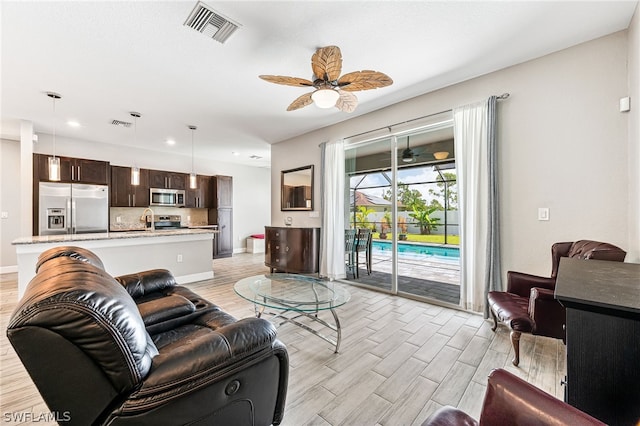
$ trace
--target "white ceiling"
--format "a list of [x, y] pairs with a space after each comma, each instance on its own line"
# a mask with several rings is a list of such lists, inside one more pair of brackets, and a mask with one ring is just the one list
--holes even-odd
[[[129, 111], [140, 111], [136, 145], [149, 149], [191, 156], [191, 134], [187, 126], [194, 123], [197, 157], [258, 166], [268, 165], [271, 144], [437, 89], [627, 28], [638, 1], [498, 1], [494, 2], [404, 1], [257, 1], [205, 1], [213, 10], [242, 25], [224, 45], [182, 25], [197, 1], [5, 1], [0, 2], [2, 19], [1, 84], [1, 137], [17, 137], [16, 119], [32, 120], [36, 132], [51, 133], [53, 126], [53, 104], [44, 92], [55, 91], [64, 96], [56, 105], [56, 134], [82, 140], [134, 146], [133, 130], [111, 125], [112, 120], [132, 121]], [[348, 114], [335, 109], [325, 110], [312, 106], [288, 113], [285, 108], [307, 89], [271, 84], [257, 78], [261, 73], [311, 78], [310, 57], [319, 46], [338, 45], [343, 53], [343, 73], [369, 68], [386, 73], [395, 81], [391, 87], [355, 93], [361, 102], [355, 112]], [[65, 124], [69, 118], [82, 124], [75, 129]], [[170, 137], [178, 143], [172, 147], [165, 143]], [[251, 155], [262, 156], [263, 160], [250, 160]]]

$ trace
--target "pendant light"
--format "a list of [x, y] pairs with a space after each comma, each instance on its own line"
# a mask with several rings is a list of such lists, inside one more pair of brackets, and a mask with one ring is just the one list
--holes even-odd
[[197, 182], [196, 175], [194, 169], [194, 131], [198, 128], [194, 125], [190, 125], [188, 126], [191, 131], [191, 136], [192, 142], [191, 140], [192, 156], [192, 163], [191, 172], [189, 178], [189, 185], [190, 189], [197, 189]]
[[57, 93], [53, 92], [47, 92], [46, 95], [53, 99], [53, 156], [48, 158], [48, 168], [49, 180], [54, 181], [61, 181], [60, 158], [56, 156], [56, 119], [55, 108], [56, 100], [61, 99], [61, 95]]
[[[135, 163], [131, 170], [131, 185], [140, 185], [140, 170]], [[134, 119], [134, 144], [137, 149], [137, 118], [141, 118], [141, 114], [137, 112], [130, 112], [130, 114]]]

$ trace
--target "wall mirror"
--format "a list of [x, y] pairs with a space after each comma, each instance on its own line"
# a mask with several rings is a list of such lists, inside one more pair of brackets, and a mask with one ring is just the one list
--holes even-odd
[[281, 171], [281, 211], [290, 211], [294, 210], [305, 211], [309, 211], [313, 210], [313, 187], [314, 165], [310, 165], [299, 168]]

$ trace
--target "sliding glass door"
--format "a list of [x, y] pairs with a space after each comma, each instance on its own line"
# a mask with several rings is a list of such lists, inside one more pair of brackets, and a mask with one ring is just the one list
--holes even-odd
[[[345, 153], [349, 205], [347, 211], [349, 227], [353, 235], [362, 235], [361, 229], [370, 229], [370, 243], [365, 247], [361, 244], [353, 256], [354, 265], [348, 267], [348, 279], [353, 282], [391, 292], [458, 305], [459, 301], [459, 231], [455, 157], [452, 128], [449, 122], [440, 121], [431, 126], [364, 142], [348, 144]], [[357, 257], [369, 259], [364, 268]]]
[[[350, 147], [345, 153], [345, 169], [349, 200], [347, 208], [349, 231], [356, 236], [353, 246], [346, 246], [347, 278], [368, 285], [390, 292], [396, 292], [393, 288], [394, 260], [391, 249], [381, 250], [380, 241], [392, 241], [388, 236], [391, 229], [394, 203], [384, 196], [391, 190], [393, 179], [392, 156], [393, 138], [384, 138]], [[363, 235], [369, 235], [365, 243]]]

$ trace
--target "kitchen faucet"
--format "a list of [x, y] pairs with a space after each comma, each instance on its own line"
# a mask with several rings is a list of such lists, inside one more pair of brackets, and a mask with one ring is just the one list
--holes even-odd
[[[154, 218], [155, 216], [153, 210], [150, 208], [145, 208], [145, 209], [142, 214], [140, 220], [146, 222], [146, 213], [149, 212], [151, 213], [151, 223], [150, 230], [153, 231], [155, 230], [155, 222]], [[145, 227], [146, 229], [146, 225], [145, 223]]]

